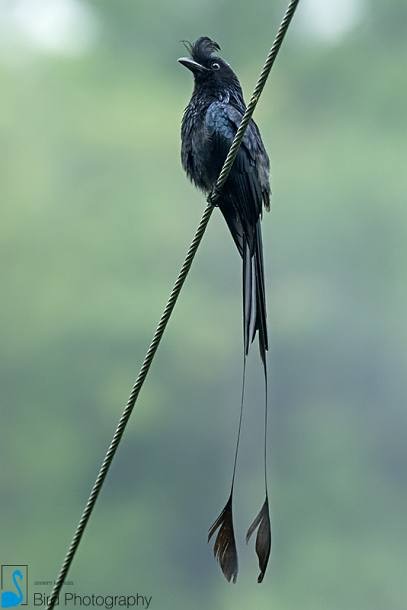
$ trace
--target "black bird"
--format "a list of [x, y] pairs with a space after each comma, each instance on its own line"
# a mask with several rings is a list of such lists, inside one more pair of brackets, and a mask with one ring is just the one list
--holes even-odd
[[[261, 227], [262, 209], [270, 210], [269, 160], [257, 126], [252, 119], [245, 133], [243, 141], [217, 204], [224, 217], [242, 260], [243, 292], [244, 370], [241, 409], [230, 495], [224, 509], [209, 531], [209, 539], [218, 531], [214, 547], [214, 553], [228, 581], [236, 581], [238, 566], [232, 511], [233, 492], [242, 417], [246, 358], [250, 345], [257, 334], [266, 383], [266, 396], [265, 425], [267, 425], [267, 379], [266, 356], [268, 341]], [[201, 37], [194, 43], [184, 43], [191, 56], [178, 59], [180, 63], [192, 72], [194, 79], [193, 94], [183, 116], [181, 134], [182, 142], [181, 155], [182, 165], [191, 181], [206, 194], [210, 194], [215, 184], [246, 108], [239, 80], [228, 63], [216, 54], [220, 49], [219, 44], [207, 37]], [[266, 468], [266, 447], [265, 443], [265, 500], [261, 510], [248, 530], [247, 540], [257, 528], [256, 549], [260, 568], [259, 583], [263, 580], [271, 549], [271, 531], [268, 500]]]

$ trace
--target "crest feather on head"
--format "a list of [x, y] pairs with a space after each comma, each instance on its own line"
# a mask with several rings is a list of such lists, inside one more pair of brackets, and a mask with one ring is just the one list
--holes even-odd
[[193, 60], [200, 63], [208, 59], [217, 51], [221, 49], [219, 44], [208, 37], [200, 37], [193, 43], [187, 41], [183, 41], [184, 45], [190, 54]]

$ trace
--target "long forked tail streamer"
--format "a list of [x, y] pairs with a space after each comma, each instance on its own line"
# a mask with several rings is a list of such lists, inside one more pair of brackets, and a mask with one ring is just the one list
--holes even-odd
[[258, 583], [262, 582], [266, 571], [271, 552], [271, 524], [268, 493], [267, 468], [267, 447], [268, 409], [268, 388], [267, 367], [266, 354], [264, 354], [263, 364], [264, 368], [265, 394], [264, 434], [264, 472], [265, 500], [262, 507], [250, 526], [246, 535], [246, 543], [248, 543], [250, 538], [257, 529], [255, 548], [259, 563], [260, 572], [258, 578]]
[[243, 308], [243, 365], [242, 388], [239, 423], [236, 444], [230, 496], [223, 510], [210, 529], [208, 542], [217, 529], [218, 534], [215, 540], [214, 553], [226, 578], [229, 582], [233, 571], [233, 582], [236, 581], [238, 566], [232, 511], [234, 485], [241, 432], [245, 394], [246, 360], [250, 344], [257, 331], [258, 335], [260, 354], [264, 372], [265, 392], [264, 443], [264, 472], [265, 494], [266, 498], [260, 511], [250, 527], [246, 538], [247, 542], [257, 528], [257, 535], [255, 548], [259, 560], [260, 574], [258, 578], [259, 584], [263, 581], [271, 550], [271, 528], [269, 510], [267, 478], [267, 424], [268, 402], [267, 355], [268, 344], [266, 318], [266, 305], [264, 281], [264, 271], [260, 223], [258, 226], [253, 253], [251, 253], [246, 240], [243, 236], [242, 250]]
[[[255, 308], [254, 316], [256, 320], [255, 328], [258, 332], [259, 350], [264, 372], [264, 453], [263, 458], [265, 499], [262, 507], [247, 532], [246, 542], [248, 542], [253, 533], [257, 530], [255, 549], [258, 557], [260, 572], [258, 579], [259, 584], [263, 581], [271, 551], [271, 525], [269, 509], [267, 472], [268, 408], [268, 386], [267, 363], [268, 339], [266, 315], [266, 304], [264, 274], [263, 253], [260, 221], [256, 228], [256, 235], [251, 263], [249, 269], [252, 276], [247, 286], [251, 288], [252, 300], [254, 304], [245, 319], [246, 327], [250, 327], [250, 313], [253, 318], [253, 308]], [[250, 334], [250, 328], [246, 328], [245, 339], [249, 334], [249, 341], [255, 336]]]
[[227, 502], [225, 506], [218, 517], [209, 529], [208, 543], [217, 530], [218, 530], [214, 545], [214, 556], [218, 561], [225, 577], [229, 581], [236, 582], [238, 571], [238, 559], [235, 540], [233, 517], [233, 500], [234, 486], [241, 432], [245, 391], [246, 365], [246, 355], [244, 351], [243, 356], [243, 366], [242, 383], [241, 400], [238, 430], [235, 449], [232, 478], [230, 494]]
[[248, 543], [251, 536], [257, 530], [255, 548], [259, 563], [260, 572], [258, 578], [258, 583], [262, 582], [264, 577], [271, 551], [271, 526], [269, 508], [268, 494], [266, 492], [266, 497], [263, 506], [249, 528], [246, 537], [246, 542]]
[[108, 449], [104, 458], [93, 486], [64, 559], [48, 601], [47, 610], [53, 610], [74, 558], [109, 469], [114, 457], [125, 429], [153, 360], [160, 341], [189, 271], [213, 210], [213, 205], [217, 203], [220, 192], [227, 179], [242, 142], [246, 130], [262, 92], [298, 4], [300, 0], [290, 0], [287, 8], [263, 67], [248, 105], [220, 173], [213, 192], [209, 198], [209, 203], [204, 212], [199, 226], [159, 323], [139, 373]]
[[225, 577], [228, 581], [236, 582], [238, 571], [238, 559], [235, 540], [233, 521], [232, 500], [233, 502], [233, 489], [224, 508], [209, 530], [208, 543], [217, 530], [218, 530], [214, 545], [214, 553], [215, 557], [219, 562], [220, 566]]

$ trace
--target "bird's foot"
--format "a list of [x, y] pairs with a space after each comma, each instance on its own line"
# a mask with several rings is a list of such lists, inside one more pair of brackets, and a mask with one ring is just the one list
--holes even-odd
[[207, 199], [207, 203], [208, 203], [214, 207], [217, 207], [218, 205], [218, 201], [219, 197], [218, 193], [214, 190], [208, 195]]

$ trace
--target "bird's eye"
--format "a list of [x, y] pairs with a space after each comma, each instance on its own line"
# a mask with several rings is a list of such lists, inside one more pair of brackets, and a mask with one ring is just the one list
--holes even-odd
[[211, 66], [213, 70], [219, 70], [220, 68], [220, 64], [216, 62], [213, 62]]

